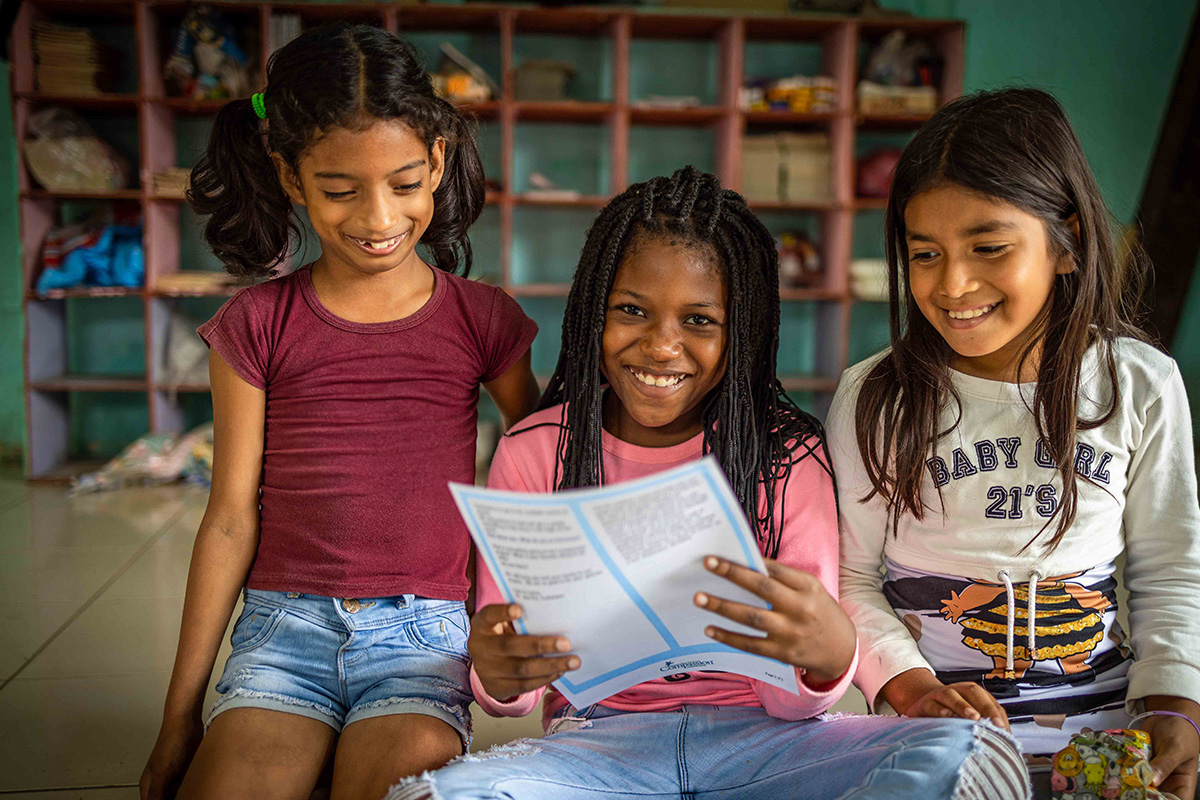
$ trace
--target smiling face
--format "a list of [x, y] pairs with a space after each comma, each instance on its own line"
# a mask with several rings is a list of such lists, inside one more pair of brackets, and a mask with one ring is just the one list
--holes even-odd
[[[953, 365], [962, 372], [994, 380], [1027, 380], [1031, 377], [1013, 374], [1021, 352], [1037, 334], [1041, 324], [1040, 316], [1050, 299], [1055, 278], [1074, 269], [1070, 258], [1054, 252], [1041, 219], [1016, 207], [954, 185], [945, 185], [914, 195], [905, 208], [910, 290], [921, 312], [958, 356]], [[1031, 361], [1035, 374], [1037, 360]]]
[[688, 440], [701, 431], [702, 402], [724, 377], [727, 344], [725, 275], [711, 250], [675, 242], [668, 236], [643, 235], [627, 251], [616, 273], [608, 299], [603, 338], [603, 372], [611, 387], [605, 406], [605, 429], [622, 440], [640, 446], [655, 447], [670, 446]]
[[374, 275], [417, 261], [414, 248], [433, 218], [433, 193], [441, 182], [444, 165], [444, 143], [440, 138], [430, 150], [410, 128], [399, 121], [377, 121], [361, 132], [337, 127], [318, 137], [300, 158], [298, 176], [277, 156], [276, 161], [282, 184], [293, 201], [306, 207], [313, 227], [321, 241], [323, 261]]

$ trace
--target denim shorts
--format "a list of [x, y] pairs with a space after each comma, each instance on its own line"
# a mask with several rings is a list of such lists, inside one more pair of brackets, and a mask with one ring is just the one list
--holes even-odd
[[463, 739], [464, 753], [470, 741], [468, 622], [463, 602], [422, 598], [412, 595], [359, 599], [245, 589], [243, 609], [231, 635], [232, 651], [216, 689], [220, 695], [207, 720], [233, 708], [262, 708], [306, 716], [328, 724], [337, 731], [358, 720], [387, 715], [416, 713], [436, 717], [453, 727]]

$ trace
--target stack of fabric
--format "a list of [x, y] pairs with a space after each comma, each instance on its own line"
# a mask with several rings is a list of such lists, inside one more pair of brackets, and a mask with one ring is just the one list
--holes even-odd
[[851, 262], [850, 269], [850, 284], [853, 295], [858, 299], [870, 301], [886, 301], [888, 297], [888, 268], [886, 259], [856, 259]]
[[90, 32], [84, 29], [71, 28], [45, 22], [38, 22], [33, 25], [33, 44], [36, 63], [36, 78], [38, 91], [59, 95], [100, 95], [107, 87], [107, 55], [105, 49]]

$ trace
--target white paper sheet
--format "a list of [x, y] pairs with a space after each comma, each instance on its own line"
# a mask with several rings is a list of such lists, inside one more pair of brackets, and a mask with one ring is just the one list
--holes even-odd
[[765, 566], [741, 509], [713, 456], [639, 480], [608, 487], [542, 494], [504, 492], [451, 483], [452, 493], [483, 558], [507, 601], [521, 604], [526, 613], [516, 624], [520, 633], [567, 636], [582, 665], [553, 684], [579, 709], [642, 682], [680, 672], [704, 670], [737, 673], [798, 693], [795, 668], [721, 644], [703, 634], [710, 624], [759, 637], [761, 633], [694, 606], [693, 597], [697, 591], [766, 608], [763, 600], [703, 568], [702, 560], [710, 553], [765, 573]]

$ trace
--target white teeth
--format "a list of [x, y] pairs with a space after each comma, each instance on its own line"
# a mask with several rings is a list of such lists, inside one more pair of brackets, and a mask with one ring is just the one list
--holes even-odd
[[631, 370], [632, 373], [638, 381], [648, 386], [667, 387], [676, 385], [682, 381], [685, 377], [680, 375], [668, 377], [658, 376], [654, 376]]
[[998, 304], [992, 304], [985, 307], [966, 311], [946, 311], [951, 318], [962, 320], [977, 318], [991, 311]]
[[404, 236], [400, 236], [381, 242], [377, 242], [354, 238], [354, 240], [361, 245], [374, 250], [383, 250], [391, 248], [401, 240]]

